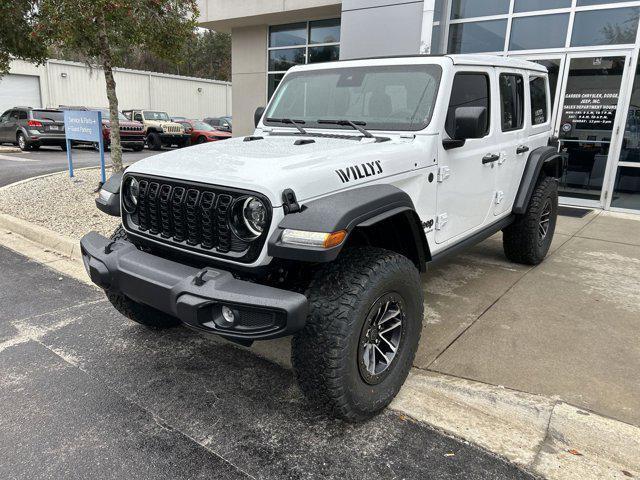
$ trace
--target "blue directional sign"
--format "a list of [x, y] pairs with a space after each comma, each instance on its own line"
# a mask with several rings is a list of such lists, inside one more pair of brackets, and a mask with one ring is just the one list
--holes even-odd
[[103, 138], [102, 133], [102, 120], [100, 111], [80, 110], [64, 110], [64, 117], [67, 151], [67, 156], [69, 164], [69, 171], [70, 177], [74, 177], [73, 168], [71, 141], [73, 140], [91, 142], [99, 144], [100, 160], [102, 181], [103, 185], [106, 181]]

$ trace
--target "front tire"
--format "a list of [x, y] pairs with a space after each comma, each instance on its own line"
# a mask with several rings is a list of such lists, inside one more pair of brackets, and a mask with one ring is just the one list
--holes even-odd
[[[107, 298], [116, 309], [120, 313], [131, 320], [144, 326], [156, 329], [165, 329], [177, 326], [181, 324], [180, 320], [156, 309], [147, 305], [136, 302], [120, 293], [111, 291], [105, 291]], [[128, 240], [127, 235], [122, 226], [119, 226], [110, 237], [113, 240]]]
[[30, 148], [25, 136], [21, 131], [17, 135], [17, 144], [21, 151], [26, 151], [30, 150]]
[[147, 136], [147, 144], [149, 149], [151, 150], [158, 151], [162, 149], [162, 142], [160, 137], [159, 134], [158, 134], [154, 132], [150, 132]]
[[538, 181], [529, 204], [525, 213], [518, 216], [512, 224], [503, 230], [503, 246], [506, 257], [512, 262], [529, 265], [538, 265], [544, 260], [551, 246], [556, 226], [558, 209], [558, 182], [555, 178], [543, 177]]
[[307, 292], [310, 310], [305, 328], [294, 336], [292, 343], [292, 362], [298, 383], [306, 397], [314, 404], [327, 410], [335, 416], [351, 422], [362, 421], [375, 415], [391, 402], [402, 386], [412, 365], [420, 338], [424, 306], [422, 288], [418, 270], [406, 257], [391, 251], [367, 247], [344, 251], [337, 260], [322, 267], [315, 276]]

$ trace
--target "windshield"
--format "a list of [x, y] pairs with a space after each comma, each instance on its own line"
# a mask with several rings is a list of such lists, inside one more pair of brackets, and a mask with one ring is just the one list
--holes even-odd
[[32, 110], [32, 115], [34, 119], [41, 120], [49, 120], [55, 122], [64, 122], [64, 112], [57, 110]]
[[164, 121], [168, 121], [170, 120], [168, 114], [164, 112], [150, 111], [144, 111], [143, 113], [146, 120]]
[[197, 121], [193, 122], [192, 123], [193, 127], [195, 130], [208, 131], [214, 131], [215, 129], [211, 126], [210, 125], [203, 122]]
[[[400, 65], [396, 66], [362, 67], [294, 72], [286, 76], [271, 101], [265, 118], [303, 120], [305, 128], [350, 128], [319, 124], [317, 120], [348, 120], [358, 122], [366, 122], [366, 129], [418, 131], [426, 127], [431, 119], [441, 76], [441, 67], [437, 65]], [[268, 125], [281, 125], [280, 123], [264, 121]]]
[[[101, 109], [99, 110], [101, 113], [103, 121], [104, 120], [110, 120], [110, 111], [106, 109]], [[118, 113], [118, 119], [121, 120], [128, 121], [129, 119], [121, 113]]]

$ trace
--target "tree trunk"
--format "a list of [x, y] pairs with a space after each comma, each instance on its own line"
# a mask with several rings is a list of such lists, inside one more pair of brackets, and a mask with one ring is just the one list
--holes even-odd
[[110, 118], [110, 142], [112, 169], [114, 173], [123, 172], [122, 150], [120, 134], [119, 113], [118, 101], [116, 93], [116, 84], [113, 73], [112, 66], [112, 58], [104, 17], [101, 15], [98, 20], [100, 24], [99, 39], [101, 50], [102, 64], [104, 71], [106, 83], [106, 91], [109, 104]]

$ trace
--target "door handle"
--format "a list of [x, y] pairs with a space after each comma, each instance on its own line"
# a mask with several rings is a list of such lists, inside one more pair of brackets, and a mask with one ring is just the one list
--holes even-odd
[[492, 163], [498, 161], [500, 158], [500, 154], [487, 154], [489, 155], [484, 156], [482, 160], [482, 163], [485, 164]]
[[522, 145], [518, 147], [517, 148], [515, 153], [519, 155], [527, 152], [531, 149], [528, 146]]

